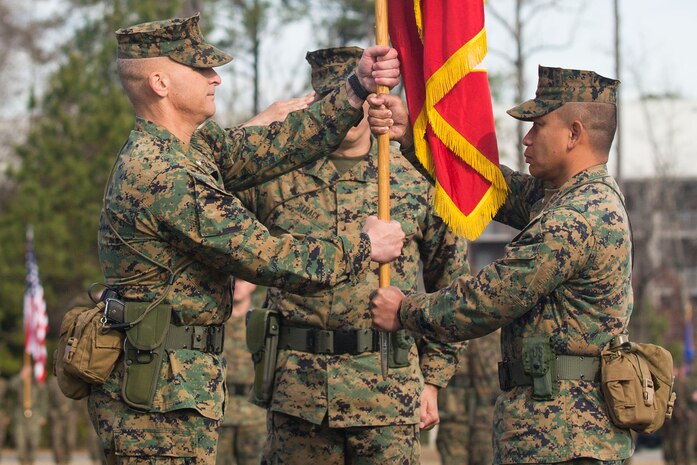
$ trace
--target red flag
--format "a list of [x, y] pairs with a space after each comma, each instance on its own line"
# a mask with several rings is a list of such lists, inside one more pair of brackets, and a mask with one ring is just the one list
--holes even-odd
[[25, 352], [32, 356], [34, 363], [34, 375], [37, 382], [42, 383], [46, 377], [47, 352], [45, 343], [48, 321], [42, 285], [39, 278], [38, 267], [33, 246], [33, 231], [30, 226], [27, 233], [26, 268], [27, 266], [26, 288], [23, 305], [23, 313], [25, 344]]
[[486, 54], [486, 37], [484, 27], [484, 9], [482, 0], [389, 0], [389, 27], [392, 44], [399, 52], [402, 73], [418, 159], [436, 180], [435, 209], [456, 233], [473, 240], [484, 230], [506, 198], [507, 188], [498, 164], [498, 153], [490, 92], [486, 72], [476, 68]]

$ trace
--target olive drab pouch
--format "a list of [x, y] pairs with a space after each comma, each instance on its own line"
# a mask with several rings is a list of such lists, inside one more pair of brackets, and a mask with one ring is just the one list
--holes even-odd
[[532, 385], [533, 389], [532, 398], [535, 400], [551, 400], [555, 398], [559, 391], [559, 382], [556, 375], [556, 368], [555, 357], [550, 344], [549, 338], [543, 337], [528, 337], [523, 340], [523, 352], [522, 356], [524, 373], [532, 377]]
[[91, 384], [103, 384], [112, 372], [120, 355], [124, 336], [123, 332], [110, 328], [105, 323], [104, 315], [105, 303], [99, 302], [92, 307], [86, 306], [74, 307], [65, 314], [62, 320], [58, 343], [54, 355], [54, 372], [61, 391], [68, 397], [74, 399], [80, 399], [89, 395]]
[[388, 368], [403, 368], [409, 366], [409, 356], [410, 350], [414, 343], [414, 339], [403, 330], [400, 331], [389, 333], [390, 342], [388, 350], [389, 359], [388, 364]]
[[247, 313], [246, 322], [246, 341], [247, 347], [252, 356], [254, 367], [254, 382], [252, 392], [252, 402], [263, 407], [268, 407], [273, 393], [280, 327], [280, 318], [278, 312], [264, 308], [251, 310]]
[[631, 429], [640, 433], [651, 433], [659, 429], [667, 418], [671, 418], [676, 395], [673, 391], [673, 362], [671, 353], [658, 345], [630, 342], [625, 334], [614, 338], [601, 353], [601, 388], [608, 408], [608, 412], [614, 424], [620, 428]]
[[163, 304], [154, 305], [150, 302], [127, 302], [125, 308], [125, 321], [135, 323], [126, 330], [126, 340], [124, 346], [124, 362], [125, 368], [122, 389], [122, 396], [125, 402], [131, 407], [138, 410], [146, 411], [150, 410], [160, 377], [160, 371], [165, 353], [164, 343], [170, 325], [171, 313], [171, 306]]

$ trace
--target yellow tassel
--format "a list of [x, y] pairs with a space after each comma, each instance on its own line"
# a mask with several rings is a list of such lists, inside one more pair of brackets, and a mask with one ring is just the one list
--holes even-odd
[[430, 108], [436, 105], [463, 77], [474, 69], [484, 58], [487, 52], [486, 35], [485, 30], [483, 29], [453, 54], [447, 60], [428, 80], [426, 84], [426, 106]]
[[414, 0], [414, 11], [416, 24], [418, 32], [420, 39], [423, 44], [423, 23], [421, 5], [421, 0]]
[[483, 176], [488, 181], [498, 188], [503, 188], [507, 185], [498, 165], [494, 163], [485, 156], [460, 133], [456, 130], [433, 108], [429, 113], [429, 122], [435, 133], [438, 137], [450, 150]]
[[434, 206], [435, 210], [449, 226], [455, 234], [463, 236], [470, 240], [476, 239], [483, 231], [506, 199], [507, 193], [506, 189], [502, 190], [490, 187], [472, 212], [468, 215], [464, 214], [455, 204], [441, 185], [437, 182], [434, 200]]

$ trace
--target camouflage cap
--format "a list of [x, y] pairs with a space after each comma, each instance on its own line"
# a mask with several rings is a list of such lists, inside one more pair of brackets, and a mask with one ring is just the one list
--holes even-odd
[[311, 66], [311, 84], [314, 90], [320, 95], [324, 95], [339, 86], [358, 65], [364, 49], [357, 47], [338, 47], [317, 50], [306, 54], [306, 59]]
[[117, 50], [117, 58], [137, 58], [168, 57], [180, 63], [196, 68], [209, 68], [223, 65], [231, 61], [232, 57], [205, 41], [202, 36], [199, 27], [199, 13], [189, 18], [179, 18], [143, 23], [116, 31], [118, 45]]
[[601, 76], [592, 71], [558, 68], [539, 66], [539, 76], [536, 97], [508, 110], [508, 114], [517, 119], [528, 121], [552, 112], [568, 102], [587, 102], [616, 104], [618, 81]]

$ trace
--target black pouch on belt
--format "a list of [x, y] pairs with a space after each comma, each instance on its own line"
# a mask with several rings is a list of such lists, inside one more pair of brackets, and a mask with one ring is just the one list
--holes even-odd
[[126, 340], [124, 346], [124, 357], [125, 371], [122, 388], [122, 396], [125, 402], [132, 408], [143, 411], [148, 411], [152, 408], [152, 404], [159, 380], [164, 353], [164, 343], [170, 323], [171, 313], [171, 305], [160, 304], [149, 310], [150, 302], [127, 302], [125, 309], [126, 322], [132, 322], [147, 311], [147, 315], [143, 319], [132, 327], [126, 330]]

